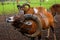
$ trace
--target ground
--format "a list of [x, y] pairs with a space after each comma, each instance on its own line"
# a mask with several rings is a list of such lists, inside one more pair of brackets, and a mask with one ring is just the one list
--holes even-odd
[[[0, 15], [0, 40], [29, 40], [31, 39], [23, 35], [19, 32], [15, 30], [14, 30], [13, 26], [9, 25], [11, 24], [6, 23], [6, 20], [5, 20], [8, 16], [12, 16], [11, 15], [5, 16], [7, 15]], [[55, 30], [56, 32], [57, 40], [60, 40], [60, 15], [56, 16], [56, 18], [58, 22], [59, 23], [54, 24], [56, 25]], [[43, 30], [42, 36], [42, 40], [45, 40], [45, 37], [47, 33], [46, 29], [44, 32]], [[53, 40], [53, 36], [51, 31], [50, 40]], [[37, 38], [35, 39], [37, 40]]]

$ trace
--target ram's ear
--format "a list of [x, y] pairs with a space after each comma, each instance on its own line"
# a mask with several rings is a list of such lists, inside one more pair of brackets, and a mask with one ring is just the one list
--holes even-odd
[[18, 4], [17, 7], [18, 8], [22, 7]]

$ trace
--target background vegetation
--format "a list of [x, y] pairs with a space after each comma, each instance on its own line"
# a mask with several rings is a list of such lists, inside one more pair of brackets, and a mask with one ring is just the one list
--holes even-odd
[[[2, 15], [7, 14], [13, 14], [18, 13], [18, 10], [16, 5], [17, 5], [16, 1], [12, 0], [14, 1], [3, 1], [5, 2], [0, 1], [0, 15], [1, 15], [4, 14]], [[48, 9], [54, 4], [58, 4], [56, 3], [60, 4], [60, 0], [50, 0], [46, 1], [46, 0], [44, 2], [40, 2], [40, 0], [31, 0], [29, 1], [31, 6], [31, 7], [35, 7], [42, 6]], [[19, 4], [23, 5], [21, 4], [26, 3], [26, 0], [23, 0], [19, 1]], [[41, 5], [40, 6], [40, 4], [41, 4]]]

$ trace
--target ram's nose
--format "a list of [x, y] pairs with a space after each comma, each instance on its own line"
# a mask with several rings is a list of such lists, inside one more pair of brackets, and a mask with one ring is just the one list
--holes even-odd
[[6, 18], [6, 22], [9, 23], [13, 22], [13, 20], [14, 22], [13, 17], [8, 17], [10, 18]]
[[6, 22], [9, 23], [11, 21], [8, 21], [12, 19], [10, 18], [6, 18]]

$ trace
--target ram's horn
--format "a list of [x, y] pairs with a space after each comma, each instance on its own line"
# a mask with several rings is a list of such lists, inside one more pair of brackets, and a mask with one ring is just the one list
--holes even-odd
[[31, 34], [32, 35], [28, 34], [25, 34], [25, 36], [31, 37], [35, 37], [40, 34], [40, 33], [42, 29], [41, 19], [37, 16], [36, 15], [28, 14], [23, 15], [25, 16], [25, 20], [30, 20], [31, 19], [35, 21], [38, 25], [38, 26], [35, 33]]
[[29, 9], [30, 7], [30, 5], [26, 3], [22, 5], [24, 6], [22, 7], [28, 6]]

